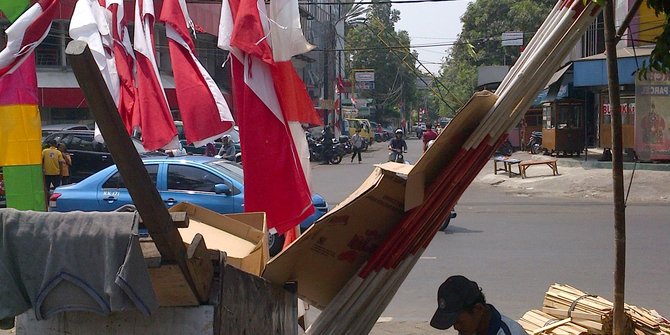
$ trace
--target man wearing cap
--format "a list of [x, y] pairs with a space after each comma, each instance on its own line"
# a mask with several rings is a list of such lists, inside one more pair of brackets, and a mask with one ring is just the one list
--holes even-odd
[[486, 303], [484, 295], [477, 283], [459, 275], [448, 277], [438, 290], [438, 307], [430, 323], [433, 328], [445, 330], [453, 326], [460, 335], [527, 335], [519, 323], [499, 313], [494, 306]]

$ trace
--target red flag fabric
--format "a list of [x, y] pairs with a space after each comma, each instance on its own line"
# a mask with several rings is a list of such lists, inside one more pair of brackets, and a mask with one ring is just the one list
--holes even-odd
[[181, 115], [184, 122], [184, 132], [189, 143], [193, 143], [197, 146], [201, 146], [220, 137], [233, 126], [233, 119], [229, 108], [219, 88], [195, 56], [195, 48], [190, 35], [189, 26], [192, 27], [192, 23], [189, 18], [185, 1], [179, 0], [177, 1], [167, 1], [163, 3], [160, 20], [165, 22], [175, 82], [176, 92]]
[[112, 14], [112, 22], [111, 26], [113, 41], [113, 52], [116, 63], [116, 67], [120, 82], [120, 93], [118, 105], [118, 110], [120, 115], [129, 134], [132, 134], [134, 127], [140, 124], [138, 105], [135, 104], [136, 94], [134, 71], [135, 63], [134, 55], [132, 49], [127, 28], [127, 21], [124, 15], [124, 5], [123, 0], [108, 0], [106, 4], [108, 9]]
[[317, 115], [311, 99], [306, 91], [304, 83], [299, 77], [290, 61], [276, 62], [272, 68], [272, 75], [275, 86], [283, 114], [287, 121], [294, 121], [316, 125], [321, 125], [322, 121]]
[[[248, 57], [246, 66], [234, 58], [232, 59], [235, 97], [237, 116], [240, 127], [240, 140], [242, 144], [242, 153], [245, 189], [245, 211], [251, 212], [258, 211], [266, 211], [268, 227], [276, 230], [280, 234], [289, 230], [301, 222], [314, 212], [311, 195], [287, 124], [276, 116], [244, 80], [249, 74], [249, 68], [253, 69], [253, 76], [271, 76], [266, 65], [256, 58]], [[267, 159], [258, 159], [263, 156]]]
[[245, 188], [245, 211], [265, 211], [267, 215], [268, 227], [282, 233], [290, 230], [314, 212], [309, 189], [287, 118], [283, 114], [276, 88], [279, 84], [272, 81], [272, 51], [269, 47], [260, 17], [259, 9], [264, 8], [264, 3], [251, 0], [241, 0], [238, 7], [235, 0], [223, 4], [219, 45], [231, 51], [236, 56], [231, 58], [234, 98], [242, 146]]
[[25, 60], [47, 35], [50, 28], [55, 11], [59, 4], [59, 0], [41, 0], [23, 13], [6, 31], [7, 39], [7, 45], [0, 53], [0, 76], [13, 72]]
[[139, 109], [143, 145], [148, 150], [156, 150], [161, 148], [174, 149], [179, 147], [176, 128], [174, 124], [160, 79], [156, 63], [153, 34], [155, 17], [153, 0], [137, 0], [135, 8], [135, 18], [134, 47], [136, 51], [137, 79], [137, 96], [136, 103]]

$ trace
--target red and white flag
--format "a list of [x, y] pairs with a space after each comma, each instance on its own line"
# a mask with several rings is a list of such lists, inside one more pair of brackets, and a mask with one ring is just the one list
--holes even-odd
[[197, 146], [202, 146], [220, 137], [233, 126], [234, 122], [229, 108], [220, 90], [214, 81], [196, 57], [195, 48], [190, 34], [193, 24], [189, 16], [185, 0], [163, 1], [160, 19], [165, 24], [175, 82], [177, 97], [180, 111], [184, 124], [184, 132], [188, 143], [193, 143]]
[[275, 63], [271, 70], [283, 114], [287, 121], [293, 138], [308, 185], [311, 185], [311, 170], [309, 158], [309, 147], [301, 123], [316, 125], [323, 124], [318, 116], [303, 82], [298, 75], [291, 61], [293, 56], [305, 53], [315, 48], [305, 39], [301, 28], [298, 4], [297, 0], [275, 0], [270, 2], [269, 9], [269, 16], [271, 24], [270, 37], [272, 44], [273, 59]]
[[[230, 0], [223, 1], [218, 45], [223, 49], [230, 50], [233, 55], [232, 59], [233, 91], [240, 132], [243, 154], [243, 165], [245, 173], [245, 211], [266, 211], [270, 229], [280, 233], [290, 230], [314, 212], [311, 195], [289, 123], [294, 117], [286, 117], [276, 88], [281, 84], [273, 80], [273, 52], [267, 39], [268, 23], [264, 2], [253, 0]], [[268, 157], [268, 159], [257, 159], [257, 157]]]
[[0, 77], [17, 69], [21, 64], [44, 39], [47, 35], [51, 26], [55, 11], [59, 4], [59, 0], [40, 0], [27, 10], [6, 30], [7, 40], [7, 45], [0, 53]]
[[113, 53], [116, 64], [116, 68], [119, 79], [119, 91], [118, 110], [129, 134], [131, 134], [135, 126], [139, 127], [140, 122], [139, 115], [135, 101], [136, 97], [135, 76], [135, 59], [133, 49], [130, 40], [124, 8], [124, 0], [106, 0], [106, 6], [111, 14], [111, 34], [113, 42]]
[[136, 0], [135, 10], [134, 43], [137, 71], [137, 90], [136, 103], [139, 109], [143, 145], [149, 150], [154, 150], [162, 148], [169, 149], [179, 148], [177, 133], [160, 78], [156, 61], [154, 45], [154, 24], [155, 20], [153, 0]]
[[116, 105], [118, 106], [119, 96], [119, 79], [113, 52], [113, 43], [111, 34], [110, 23], [106, 14], [106, 9], [100, 5], [97, 0], [78, 0], [75, 6], [69, 28], [69, 34], [72, 39], [86, 42], [89, 48]]

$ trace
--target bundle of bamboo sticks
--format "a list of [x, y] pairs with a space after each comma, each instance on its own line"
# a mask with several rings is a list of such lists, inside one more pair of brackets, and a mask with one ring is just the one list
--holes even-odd
[[[613, 303], [599, 296], [589, 294], [571, 286], [563, 284], [553, 284], [547, 291], [544, 298], [542, 310], [532, 310], [526, 313], [519, 321], [526, 331], [530, 334], [580, 335], [584, 334], [603, 335], [611, 335], [613, 331]], [[655, 311], [625, 304], [625, 334], [648, 335], [655, 335], [670, 334], [670, 323]]]

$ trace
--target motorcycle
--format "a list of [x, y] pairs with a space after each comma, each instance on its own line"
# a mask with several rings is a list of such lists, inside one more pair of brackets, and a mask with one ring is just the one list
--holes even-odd
[[403, 163], [407, 163], [404, 159], [403, 153], [405, 152], [401, 149], [394, 149], [390, 150], [388, 161], [390, 162]]
[[445, 232], [446, 234], [446, 229], [448, 226], [451, 220], [457, 216], [455, 209], [452, 209], [449, 216], [448, 216], [442, 224], [439, 230]]
[[310, 161], [324, 161], [327, 156], [329, 164], [339, 164], [346, 153], [343, 145], [333, 138], [332, 145], [328, 147], [323, 144], [322, 140], [315, 140], [309, 137], [308, 138], [308, 143], [310, 155]]
[[533, 131], [531, 134], [530, 139], [527, 145], [527, 146], [532, 154], [538, 154], [542, 153], [542, 132], [540, 131]]

